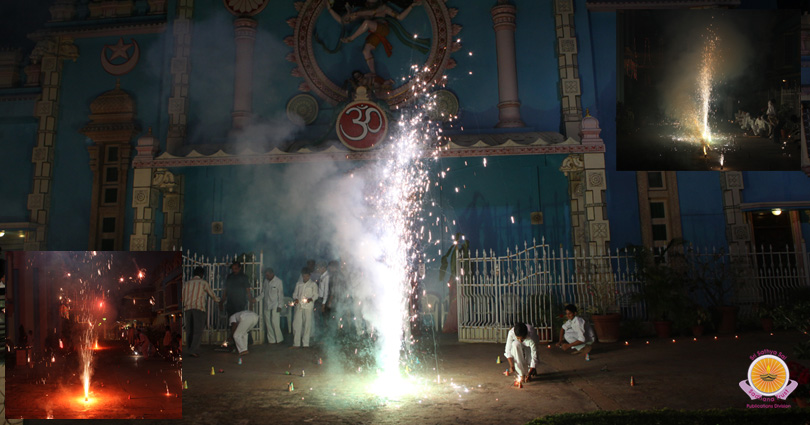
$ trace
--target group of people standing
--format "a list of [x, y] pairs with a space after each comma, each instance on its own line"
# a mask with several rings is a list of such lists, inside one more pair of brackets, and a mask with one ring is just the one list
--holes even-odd
[[[293, 344], [290, 348], [309, 347], [314, 329], [327, 329], [325, 325], [338, 301], [334, 291], [330, 291], [335, 284], [340, 288], [339, 263], [334, 261], [316, 266], [315, 261], [311, 260], [301, 269], [300, 276], [293, 292], [291, 302], [285, 302], [283, 281], [275, 274], [273, 267], [265, 269], [259, 294], [254, 298], [249, 279], [242, 271], [242, 265], [236, 261], [231, 264], [231, 273], [227, 276], [221, 296], [217, 296], [204, 278], [205, 269], [201, 267], [194, 268], [193, 278], [183, 283], [183, 298], [185, 314], [185, 323], [189, 338], [187, 353], [193, 357], [198, 357], [202, 334], [206, 321], [205, 309], [207, 297], [211, 297], [227, 314], [229, 327], [236, 349], [240, 355], [248, 354], [248, 333], [263, 318], [267, 342], [272, 344], [281, 343], [285, 340], [280, 326], [281, 314], [285, 308], [294, 308], [293, 327]], [[258, 299], [263, 303], [263, 317], [252, 311], [252, 307]]]

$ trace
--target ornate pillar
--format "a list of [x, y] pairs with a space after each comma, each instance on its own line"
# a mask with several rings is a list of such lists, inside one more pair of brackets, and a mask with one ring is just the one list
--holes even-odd
[[496, 39], [499, 99], [498, 107], [499, 111], [499, 121], [496, 128], [511, 127], [525, 127], [520, 115], [520, 103], [518, 93], [518, 85], [515, 52], [515, 31], [516, 7], [505, 0], [499, 0], [497, 5], [492, 8], [491, 12]]
[[172, 26], [174, 41], [174, 55], [171, 60], [170, 70], [172, 77], [171, 95], [168, 102], [169, 125], [166, 144], [166, 151], [173, 154], [183, 145], [186, 135], [190, 67], [191, 36], [192, 32], [193, 0], [179, 0], [177, 7], [177, 14]]
[[258, 22], [251, 18], [243, 17], [234, 20], [236, 50], [235, 61], [234, 102], [232, 116], [232, 130], [240, 130], [247, 126], [250, 120], [252, 108], [253, 54]]
[[[584, 195], [586, 219], [588, 223], [588, 253], [605, 253], [609, 249], [610, 233], [609, 222], [607, 216], [607, 207], [605, 194], [607, 188], [606, 183], [605, 160], [604, 152], [583, 153], [585, 189]], [[579, 135], [583, 145], [605, 145], [599, 135], [601, 131], [598, 120], [586, 112], [586, 115], [577, 126], [582, 129]]]
[[61, 84], [62, 61], [69, 59], [75, 61], [78, 57], [78, 50], [71, 37], [51, 37], [39, 40], [31, 55], [31, 62], [40, 64], [42, 87], [41, 99], [36, 103], [34, 115], [39, 118], [36, 144], [32, 151], [32, 160], [34, 167], [32, 190], [28, 197], [27, 208], [30, 212], [30, 223], [36, 230], [25, 234], [24, 250], [46, 250], [46, 242], [54, 156], [54, 148], [58, 118], [59, 95]]
[[729, 248], [730, 254], [735, 255], [743, 255], [748, 252], [751, 241], [751, 237], [747, 220], [740, 207], [742, 197], [741, 192], [744, 188], [743, 177], [741, 172], [734, 171], [720, 172], [720, 178], [721, 188], [723, 192], [723, 203], [724, 215], [726, 223], [726, 235]]
[[[155, 168], [134, 168], [133, 179], [133, 193], [132, 206], [134, 210], [134, 217], [133, 232], [130, 238], [130, 251], [147, 251], [156, 249], [156, 238], [154, 230], [155, 220], [155, 211], [157, 207], [159, 198], [159, 190], [152, 184], [155, 177]], [[153, 159], [159, 150], [159, 141], [151, 133], [151, 128], [149, 133], [138, 140], [135, 161]]]
[[[560, 170], [569, 178], [569, 192], [571, 207], [571, 216], [574, 252], [588, 255], [606, 253], [609, 247], [610, 231], [605, 202], [606, 181], [604, 152], [571, 154], [564, 160]], [[603, 144], [602, 139], [598, 137], [601, 130], [596, 119], [588, 115], [581, 121], [582, 132], [580, 136], [585, 144], [594, 145]]]
[[172, 251], [179, 250], [181, 245], [182, 231], [183, 195], [183, 184], [184, 180], [182, 175], [176, 175], [165, 169], [158, 169], [155, 173], [153, 181], [153, 185], [159, 188], [163, 198], [162, 207], [164, 218], [163, 236], [160, 246], [161, 251]]
[[582, 110], [580, 102], [581, 88], [580, 79], [578, 73], [577, 50], [577, 42], [575, 33], [573, 0], [554, 0], [554, 5], [559, 73], [560, 77], [559, 93], [561, 100], [563, 126], [566, 137], [578, 140], [579, 127], [582, 114]]
[[586, 219], [584, 209], [584, 187], [582, 183], [582, 176], [584, 169], [583, 154], [571, 154], [563, 160], [560, 170], [569, 179], [568, 189], [570, 208], [573, 243], [573, 250], [575, 254], [581, 253], [585, 253], [587, 248], [587, 234]]

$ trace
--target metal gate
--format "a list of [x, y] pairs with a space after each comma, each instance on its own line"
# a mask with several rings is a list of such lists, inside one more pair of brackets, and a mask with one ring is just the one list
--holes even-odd
[[571, 256], [562, 249], [554, 250], [543, 240], [540, 244], [535, 243], [531, 247], [524, 243], [524, 250], [508, 250], [505, 256], [496, 256], [493, 252], [457, 257], [457, 301], [459, 342], [505, 342], [509, 330], [518, 320], [536, 327], [541, 341], [553, 341], [553, 319], [554, 307], [561, 311], [561, 306], [570, 303], [576, 304], [582, 313], [595, 304], [594, 296], [589, 288], [595, 285], [607, 283], [615, 285], [615, 302], [619, 306], [624, 317], [639, 318], [644, 316], [644, 306], [639, 303], [631, 303], [629, 295], [638, 291], [630, 255], [621, 251]]
[[[261, 319], [263, 308], [262, 303], [258, 296], [261, 292], [261, 285], [263, 273], [263, 254], [261, 250], [258, 256], [252, 253], [239, 255], [227, 256], [219, 260], [215, 257], [211, 259], [188, 252], [183, 255], [183, 280], [191, 279], [194, 268], [200, 266], [204, 267], [206, 271], [205, 278], [209, 283], [212, 289], [217, 296], [221, 297], [226, 279], [231, 271], [230, 267], [235, 258], [242, 263], [242, 270], [249, 278], [253, 295], [257, 297], [257, 301], [253, 306], [252, 311], [256, 312]], [[226, 340], [228, 333], [228, 319], [227, 314], [224, 310], [220, 310], [218, 304], [208, 297], [207, 304], [207, 325], [201, 340], [203, 344], [221, 344]], [[265, 343], [264, 320], [259, 320], [257, 324], [250, 332], [254, 343]]]

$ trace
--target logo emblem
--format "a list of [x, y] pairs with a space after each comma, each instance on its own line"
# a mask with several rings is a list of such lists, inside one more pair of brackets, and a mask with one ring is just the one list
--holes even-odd
[[[131, 38], [131, 44], [124, 44], [123, 38], [120, 38], [118, 42], [114, 45], [104, 45], [101, 51], [101, 63], [104, 70], [110, 74], [116, 76], [124, 75], [133, 70], [139, 59], [140, 51], [137, 42]], [[112, 53], [108, 58], [107, 52], [108, 48]], [[134, 47], [134, 49], [130, 57], [129, 50]], [[115, 61], [121, 57], [124, 61]]]
[[740, 382], [740, 386], [752, 400], [764, 397], [775, 397], [783, 400], [787, 398], [798, 385], [795, 381], [790, 380], [789, 370], [785, 361], [778, 357], [773, 355], [761, 355], [753, 360], [749, 368], [747, 375], [747, 379]]
[[336, 130], [338, 137], [344, 145], [355, 151], [369, 150], [385, 139], [388, 129], [388, 122], [384, 111], [373, 102], [365, 98], [365, 90], [358, 89], [357, 100], [348, 104], [341, 112], [336, 123]]

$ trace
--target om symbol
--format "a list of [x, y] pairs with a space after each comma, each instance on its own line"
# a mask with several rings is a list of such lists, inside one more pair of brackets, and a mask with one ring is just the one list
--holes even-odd
[[366, 102], [354, 102], [346, 107], [341, 113], [337, 125], [337, 131], [339, 139], [347, 146], [354, 150], [366, 150], [371, 148], [384, 139], [387, 132], [387, 120], [384, 114], [376, 105]]

